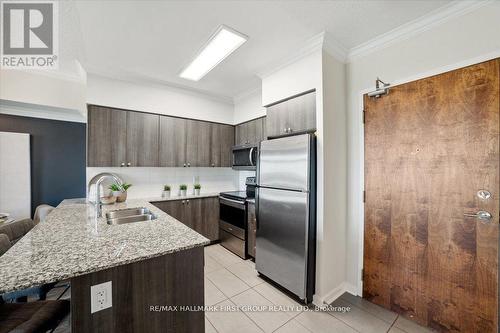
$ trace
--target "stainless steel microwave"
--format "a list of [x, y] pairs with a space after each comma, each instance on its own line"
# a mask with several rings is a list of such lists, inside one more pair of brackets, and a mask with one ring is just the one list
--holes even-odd
[[258, 157], [258, 144], [252, 144], [248, 145], [244, 145], [234, 146], [232, 149], [233, 156], [232, 161], [232, 168], [238, 170], [256, 170], [257, 161]]

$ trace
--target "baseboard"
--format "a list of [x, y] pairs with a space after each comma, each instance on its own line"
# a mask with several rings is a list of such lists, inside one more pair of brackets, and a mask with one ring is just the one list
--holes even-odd
[[313, 296], [313, 304], [318, 306], [322, 306], [326, 304], [330, 304], [340, 297], [343, 293], [347, 291], [352, 292], [348, 290], [348, 286], [350, 289], [350, 285], [345, 282], [342, 282], [339, 286], [333, 289], [329, 292], [323, 296], [317, 295], [317, 294]]
[[362, 295], [358, 295], [358, 288], [354, 285], [350, 283], [346, 282], [345, 283], [345, 291], [350, 293], [351, 294], [355, 296], [360, 296]]
[[356, 286], [352, 284], [347, 282], [343, 282], [337, 287], [333, 289], [324, 296], [314, 295], [313, 298], [313, 304], [319, 306], [332, 303], [344, 293], [347, 292], [355, 296], [362, 296], [358, 294]]

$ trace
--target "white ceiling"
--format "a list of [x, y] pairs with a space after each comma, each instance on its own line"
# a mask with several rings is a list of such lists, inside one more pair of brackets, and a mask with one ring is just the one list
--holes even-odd
[[[256, 87], [260, 81], [256, 74], [271, 64], [286, 58], [313, 36], [326, 31], [344, 47], [350, 49], [431, 12], [450, 5], [450, 1], [391, 1], [76, 1], [76, 8], [80, 27], [79, 38], [83, 38], [83, 53], [81, 61], [87, 71], [117, 78], [127, 78], [192, 88], [220, 96], [233, 97]], [[239, 49], [198, 82], [193, 82], [179, 78], [178, 73], [192, 58], [220, 24], [225, 24], [249, 36], [249, 40]]]

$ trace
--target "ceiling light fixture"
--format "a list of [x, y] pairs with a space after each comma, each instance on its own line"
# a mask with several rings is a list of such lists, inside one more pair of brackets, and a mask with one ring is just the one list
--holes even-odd
[[245, 42], [247, 41], [248, 37], [226, 26], [221, 25], [198, 54], [180, 74], [179, 76], [185, 79], [196, 81], [200, 80], [204, 76]]

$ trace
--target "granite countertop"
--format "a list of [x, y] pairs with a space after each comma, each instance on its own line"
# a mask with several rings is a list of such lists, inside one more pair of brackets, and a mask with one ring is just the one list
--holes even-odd
[[[158, 218], [154, 220], [120, 225], [108, 225], [104, 218], [96, 218], [94, 205], [87, 203], [85, 199], [75, 199], [65, 200], [49, 214], [46, 220], [36, 226], [3, 255], [0, 258], [0, 293], [22, 289], [37, 285], [63, 280], [77, 276], [176, 252], [208, 244], [209, 240], [157, 208], [149, 202], [168, 200], [161, 198], [151, 199], [131, 199], [126, 202], [112, 205], [103, 205], [103, 215], [111, 210], [141, 207], [146, 207]], [[183, 199], [179, 197], [173, 197], [169, 200]]]

